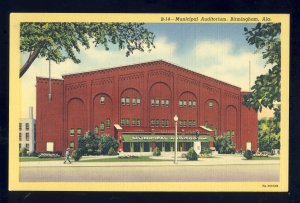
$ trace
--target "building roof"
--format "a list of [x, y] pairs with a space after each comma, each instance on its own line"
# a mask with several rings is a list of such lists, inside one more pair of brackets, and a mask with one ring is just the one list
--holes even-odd
[[209, 128], [204, 126], [200, 126], [201, 128], [207, 131], [212, 132], [213, 130]]
[[163, 64], [173, 68], [180, 69], [178, 70], [184, 71], [189, 73], [194, 74], [197, 76], [201, 76], [201, 77], [205, 78], [230, 86], [234, 88], [241, 89], [241, 88], [231, 84], [221, 81], [216, 79], [199, 73], [180, 66], [170, 62], [168, 62], [164, 60], [157, 60], [153, 61], [150, 61], [141, 63], [126, 65], [122, 66], [105, 68], [87, 71], [80, 72], [67, 74], [63, 74], [62, 77], [65, 78], [80, 75], [87, 75], [93, 73], [103, 72], [110, 71], [116, 71], [121, 70], [125, 68], [127, 69], [140, 68], [147, 66], [145, 65], [158, 64]]

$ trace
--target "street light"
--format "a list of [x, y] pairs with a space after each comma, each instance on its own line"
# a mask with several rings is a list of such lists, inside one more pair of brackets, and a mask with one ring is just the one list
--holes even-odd
[[176, 115], [174, 116], [175, 126], [175, 151], [174, 164], [177, 164], [177, 126], [178, 116]]

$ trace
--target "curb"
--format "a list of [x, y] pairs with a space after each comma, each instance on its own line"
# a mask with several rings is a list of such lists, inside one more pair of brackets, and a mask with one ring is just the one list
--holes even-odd
[[140, 164], [136, 165], [132, 164], [127, 164], [121, 165], [123, 164], [109, 165], [96, 165], [98, 164], [88, 165], [83, 164], [81, 165], [74, 165], [70, 164], [66, 165], [58, 165], [60, 164], [54, 165], [29, 165], [25, 166], [20, 165], [20, 168], [24, 168], [41, 167], [158, 167], [173, 166], [177, 167], [178, 166], [197, 166], [195, 167], [204, 166], [221, 166], [240, 165], [278, 165], [281, 163], [276, 163], [272, 162], [274, 163], [244, 163], [240, 164], [242, 163], [220, 164], [178, 164]]

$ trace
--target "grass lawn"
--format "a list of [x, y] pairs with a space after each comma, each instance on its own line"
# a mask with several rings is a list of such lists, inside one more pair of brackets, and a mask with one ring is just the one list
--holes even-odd
[[253, 157], [253, 158], [249, 160], [280, 160], [280, 158], [278, 157]]
[[169, 160], [165, 160], [151, 159], [150, 157], [146, 156], [140, 156], [142, 157], [134, 158], [105, 158], [99, 159], [83, 160], [79, 161], [82, 162], [143, 162], [160, 161], [171, 161]]
[[62, 158], [45, 158], [29, 157], [19, 157], [19, 161], [22, 162], [37, 161], [57, 161], [64, 160], [63, 156]]

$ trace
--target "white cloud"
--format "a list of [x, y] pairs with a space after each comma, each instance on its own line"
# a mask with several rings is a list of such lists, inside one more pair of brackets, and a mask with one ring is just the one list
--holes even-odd
[[[100, 48], [96, 48], [92, 47], [86, 50], [83, 47], [79, 56], [81, 60], [81, 64], [75, 64], [70, 59], [60, 64], [51, 63], [53, 78], [60, 78], [64, 74], [89, 71], [102, 68], [114, 67], [124, 65], [144, 62], [161, 59], [169, 61], [205, 75], [207, 75], [242, 88], [242, 90], [248, 90], [248, 69], [249, 59], [251, 62], [251, 84], [253, 86], [256, 76], [263, 74], [268, 70], [264, 68], [264, 63], [261, 59], [261, 55], [251, 53], [250, 51], [240, 50], [239, 47], [235, 47], [233, 42], [227, 41], [200, 41], [192, 47], [189, 52], [184, 53], [176, 52], [178, 48], [176, 43], [168, 41], [168, 37], [158, 37], [155, 42], [156, 48], [149, 53], [136, 51], [133, 55], [126, 57], [124, 50], [114, 50], [106, 51]], [[36, 98], [36, 89], [35, 91], [36, 76], [48, 77], [48, 61], [41, 59], [37, 59], [22, 78], [22, 117], [28, 116], [28, 106], [35, 106]], [[22, 58], [26, 58], [25, 54]]]
[[[81, 64], [76, 64], [69, 60], [59, 64], [52, 62], [51, 65], [51, 74], [52, 78], [62, 78], [62, 74], [68, 74], [72, 73], [89, 71], [102, 68], [114, 67], [129, 64], [139, 63], [154, 60], [163, 59], [171, 61], [177, 47], [175, 43], [169, 42], [166, 37], [160, 37], [156, 39], [155, 44], [156, 48], [151, 51], [150, 53], [146, 52], [140, 52], [136, 51], [133, 55], [126, 57], [124, 50], [114, 50], [106, 51], [100, 48], [96, 48], [92, 47], [86, 50], [83, 48], [81, 48], [81, 52], [78, 56], [81, 60]], [[35, 90], [36, 78], [37, 76], [44, 77], [49, 77], [49, 64], [46, 60], [41, 58], [37, 58], [33, 63], [29, 69], [24, 75], [21, 80], [22, 80], [22, 117], [28, 117], [28, 106], [35, 106], [36, 102], [36, 88]], [[27, 60], [28, 55], [24, 54], [22, 56], [22, 65]], [[34, 116], [36, 111], [34, 107]]]
[[261, 55], [255, 54], [245, 50], [240, 50], [239, 47], [235, 47], [233, 42], [227, 41], [202, 41], [196, 44], [194, 51], [195, 55], [193, 63], [193, 69], [200, 73], [204, 74], [240, 87], [246, 91], [249, 89], [249, 61], [251, 61], [251, 86], [253, 85], [255, 80], [256, 76], [263, 74], [267, 71], [264, 67], [264, 63], [261, 59]]

